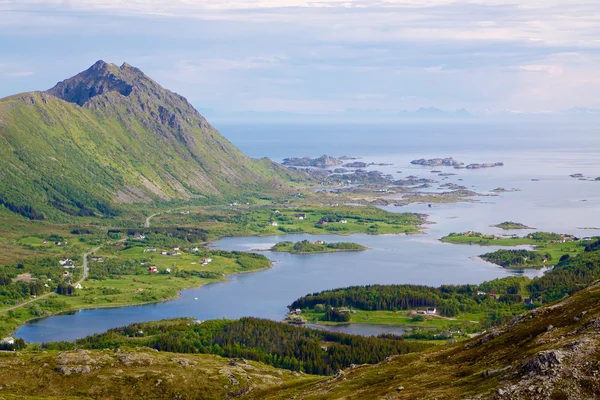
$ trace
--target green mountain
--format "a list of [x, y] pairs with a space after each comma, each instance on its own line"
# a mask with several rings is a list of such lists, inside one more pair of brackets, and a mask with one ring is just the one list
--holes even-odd
[[206, 197], [220, 198], [243, 193], [256, 193], [286, 189], [288, 181], [301, 177], [267, 159], [255, 160], [244, 155], [222, 136], [181, 96], [163, 88], [139, 70], [127, 64], [119, 66], [99, 61], [86, 71], [59, 83], [48, 91], [19, 94], [0, 100], [0, 203], [10, 210], [31, 219], [58, 218], [69, 215], [112, 215], [118, 213], [121, 204], [191, 199]]

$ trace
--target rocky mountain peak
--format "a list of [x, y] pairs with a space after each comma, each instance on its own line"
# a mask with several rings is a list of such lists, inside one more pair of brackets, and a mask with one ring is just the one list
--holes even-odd
[[117, 92], [124, 96], [129, 96], [135, 87], [143, 86], [147, 87], [152, 86], [158, 86], [140, 70], [126, 63], [122, 63], [121, 67], [99, 60], [86, 70], [72, 77], [60, 82], [46, 93], [48, 93], [69, 102], [75, 103], [82, 106], [94, 97], [111, 92]]

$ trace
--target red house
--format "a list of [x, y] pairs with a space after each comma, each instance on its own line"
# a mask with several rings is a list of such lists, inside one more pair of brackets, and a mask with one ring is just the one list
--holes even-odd
[[157, 267], [153, 266], [152, 266], [148, 268], [148, 270], [150, 273], [154, 273], [153, 274], [158, 272]]

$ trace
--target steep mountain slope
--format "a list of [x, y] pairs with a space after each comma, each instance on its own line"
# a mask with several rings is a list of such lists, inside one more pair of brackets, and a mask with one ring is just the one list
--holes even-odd
[[565, 399], [580, 400], [600, 398], [600, 282], [551, 305], [534, 310], [482, 335], [467, 342], [461, 342], [432, 351], [392, 357], [380, 364], [358, 366], [342, 371], [332, 378], [313, 384], [301, 382], [253, 393], [249, 397], [253, 399], [405, 399]]
[[182, 97], [163, 88], [134, 67], [124, 63], [121, 67], [99, 61], [87, 70], [58, 84], [47, 92], [25, 93], [0, 100], [0, 203], [13, 211], [33, 219], [60, 215], [60, 212], [74, 215], [111, 214], [117, 211], [120, 203], [159, 201], [200, 197], [219, 197], [248, 192], [256, 193], [267, 190], [285, 189], [289, 180], [299, 178], [297, 174], [267, 160], [254, 160], [244, 155], [225, 139]]

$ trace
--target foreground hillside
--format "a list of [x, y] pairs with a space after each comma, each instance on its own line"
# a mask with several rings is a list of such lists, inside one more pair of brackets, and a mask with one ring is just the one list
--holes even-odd
[[89, 351], [85, 350], [65, 352], [51, 351], [40, 353], [13, 354], [0, 352], [1, 373], [0, 378], [0, 398], [5, 399], [210, 399], [236, 398], [255, 390], [297, 380], [310, 382], [316, 378], [296, 372], [275, 369], [262, 364], [244, 360], [232, 360], [210, 355], [186, 355], [153, 351], [149, 349], [119, 350], [107, 350]]
[[20, 94], [0, 100], [0, 203], [10, 210], [31, 219], [58, 218], [67, 214], [81, 216], [118, 214], [121, 204], [199, 198], [220, 198], [242, 193], [262, 193], [282, 189], [297, 174], [267, 160], [254, 160], [244, 155], [225, 139], [182, 97], [163, 88], [137, 69], [127, 64], [120, 67], [100, 61], [87, 70], [58, 84], [49, 91]]
[[[331, 377], [316, 377], [286, 370], [277, 370], [259, 363], [236, 359], [231, 361], [215, 356], [161, 352], [144, 348], [117, 347], [113, 340], [107, 341], [107, 350], [83, 350], [4, 353], [0, 355], [0, 396], [10, 399], [17, 395], [34, 396], [29, 398], [69, 398], [122, 399], [126, 398], [169, 399], [245, 398], [250, 399], [426, 399], [589, 399], [600, 397], [600, 284], [597, 283], [560, 301], [517, 317], [508, 323], [470, 340], [410, 354], [389, 357], [378, 365], [353, 365]], [[174, 342], [190, 335], [170, 333]]]
[[292, 383], [283, 388], [271, 388], [248, 397], [258, 399], [376, 399], [556, 399], [591, 399], [600, 397], [600, 284], [596, 284], [552, 305], [541, 308], [515, 318], [511, 322], [468, 341], [446, 346], [436, 350], [402, 356], [390, 357], [386, 362], [373, 366], [358, 366], [345, 370], [329, 379], [315, 384]]

